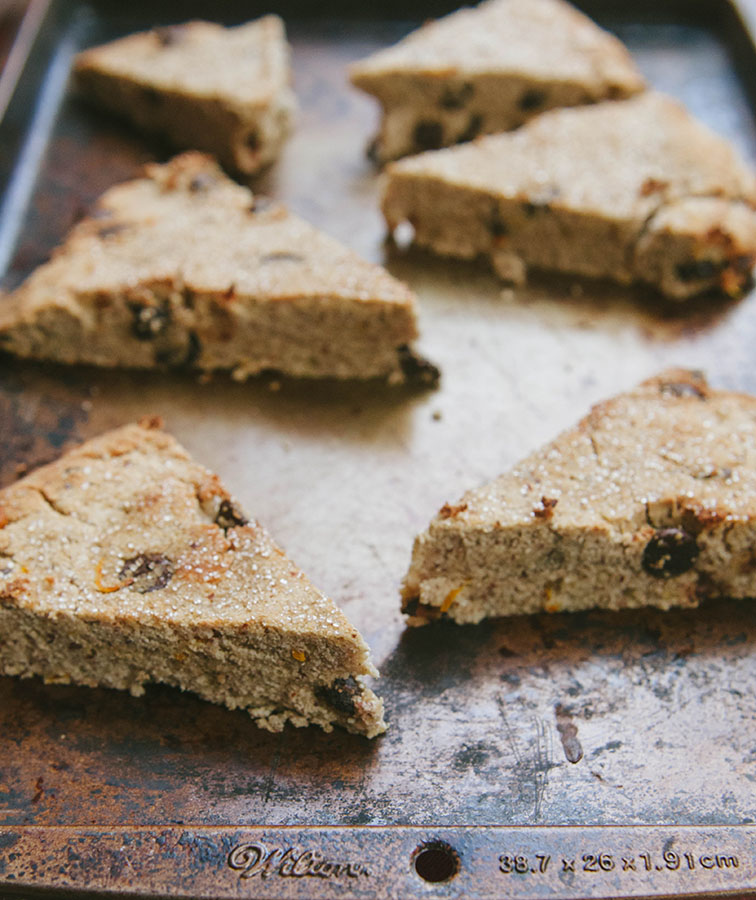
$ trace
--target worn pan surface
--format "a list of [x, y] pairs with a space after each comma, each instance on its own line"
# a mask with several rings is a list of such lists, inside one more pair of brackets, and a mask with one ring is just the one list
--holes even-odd
[[[444, 370], [440, 389], [421, 393], [375, 385], [306, 384], [263, 378], [240, 385], [220, 377], [204, 385], [184, 376], [44, 367], [0, 358], [0, 483], [5, 484], [79, 440], [146, 414], [157, 414], [199, 461], [218, 472], [244, 507], [263, 522], [314, 581], [339, 602], [372, 646], [391, 730], [377, 741], [311, 729], [274, 735], [258, 730], [247, 717], [158, 686], [138, 700], [121, 693], [0, 678], [0, 892], [46, 886], [192, 896], [510, 896], [610, 897], [756, 890], [754, 863], [756, 787], [756, 607], [750, 602], [718, 602], [693, 611], [535, 616], [465, 628], [436, 626], [406, 632], [398, 608], [398, 589], [415, 535], [443, 503], [495, 475], [584, 414], [590, 405], [671, 364], [705, 369], [714, 385], [755, 392], [756, 293], [738, 302], [702, 301], [676, 311], [646, 292], [541, 276], [524, 289], [504, 290], [485, 269], [388, 249], [377, 205], [378, 179], [363, 152], [378, 119], [375, 107], [345, 83], [346, 64], [397, 38], [442, 5], [390, 6], [368, 18], [346, 5], [306, 19], [284, 3], [293, 47], [300, 122], [278, 165], [253, 184], [412, 284], [420, 297], [423, 352]], [[41, 262], [98, 193], [169, 151], [84, 106], [65, 87], [72, 54], [81, 47], [130, 30], [197, 15], [219, 17], [212, 4], [114, 3], [60, 1], [43, 14], [0, 128], [0, 176], [5, 186], [0, 235], [5, 287], [13, 286]], [[679, 97], [756, 163], [756, 97], [749, 93], [756, 55], [744, 23], [727, 2], [635, 5], [628, 1], [591, 7], [598, 19], [621, 34], [652, 84]], [[411, 861], [419, 844], [437, 839], [441, 868], [452, 860], [449, 881], [424, 881]], [[286, 849], [324, 853], [337, 870], [286, 877]], [[269, 10], [228, 2], [219, 16], [233, 21]], [[274, 855], [261, 875], [262, 843]]]

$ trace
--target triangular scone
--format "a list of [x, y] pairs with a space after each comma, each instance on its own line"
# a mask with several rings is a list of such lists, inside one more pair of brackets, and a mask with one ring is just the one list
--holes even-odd
[[126, 689], [138, 696], [147, 682], [162, 682], [193, 692], [210, 701], [247, 710], [260, 726], [277, 732], [287, 720], [298, 726], [314, 723], [329, 731], [334, 724], [371, 737], [384, 730], [381, 701], [362, 682], [362, 675], [375, 674], [364, 639], [330, 600], [315, 589], [257, 522], [245, 518], [215, 476], [194, 462], [174, 439], [149, 422], [112, 431], [86, 443], [0, 492], [0, 673], [42, 677], [47, 681]]
[[491, 483], [468, 493], [457, 503], [444, 506], [426, 531], [416, 539], [411, 565], [403, 586], [404, 611], [415, 625], [443, 616], [460, 623], [477, 622], [486, 617], [603, 608], [696, 606], [705, 597], [756, 597], [756, 397], [711, 390], [700, 373], [671, 370], [593, 408], [586, 419]]
[[301, 377], [384, 378], [398, 382], [412, 376], [433, 378], [434, 369], [416, 360], [408, 346], [416, 335], [414, 294], [403, 284], [283, 208], [265, 201], [225, 177], [210, 157], [189, 152], [163, 165], [147, 165], [144, 177], [112, 188], [104, 194], [94, 215], [78, 224], [50, 261], [38, 268], [13, 295], [0, 301], [0, 347], [22, 357], [72, 363], [143, 368], [184, 366], [206, 371], [229, 370], [239, 380], [266, 368]]
[[271, 15], [231, 29], [207, 22], [196, 21], [128, 36], [78, 54], [74, 65], [77, 82], [83, 93], [103, 109], [128, 118], [139, 130], [164, 136], [178, 149], [197, 149], [215, 154], [226, 168], [250, 175], [274, 160], [289, 132], [295, 101], [290, 85], [289, 49], [285, 39], [283, 22], [276, 16]]
[[472, 9], [464, 9], [425, 25], [394, 46], [381, 51], [351, 67], [351, 80], [356, 86], [375, 96], [381, 102], [384, 114], [374, 151], [380, 162], [469, 140], [479, 135], [511, 130], [544, 110], [630, 96], [645, 87], [624, 45], [563, 0], [489, 0]]
[[736, 296], [747, 286], [756, 253], [756, 178], [728, 143], [701, 124], [676, 102], [652, 91], [631, 99], [545, 113], [515, 132], [487, 137], [463, 146], [424, 154], [390, 165], [382, 208], [390, 229], [407, 220], [413, 225], [415, 243], [441, 254], [469, 259], [487, 255], [502, 278], [521, 281], [529, 267], [653, 285], [670, 297], [679, 300], [714, 287]]

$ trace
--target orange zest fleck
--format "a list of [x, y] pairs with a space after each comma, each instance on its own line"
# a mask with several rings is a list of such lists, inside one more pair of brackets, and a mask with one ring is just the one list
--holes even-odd
[[449, 592], [446, 596], [440, 607], [440, 611], [442, 614], [447, 612], [457, 597], [466, 586], [463, 584]]
[[293, 649], [291, 652], [292, 657], [299, 662], [303, 662], [306, 660], [306, 656], [305, 652], [298, 650]]
[[117, 591], [132, 584], [134, 579], [132, 578], [127, 578], [115, 585], [109, 586], [102, 583], [102, 574], [103, 560], [101, 559], [97, 564], [95, 571], [95, 578], [94, 580], [96, 589], [102, 593], [109, 593]]
[[0, 509], [0, 529], [4, 528], [10, 521], [4, 510]]
[[545, 591], [546, 595], [544, 606], [544, 610], [549, 613], [557, 613], [561, 611], [561, 604], [556, 600], [552, 599], [553, 591], [551, 587], [547, 587]]

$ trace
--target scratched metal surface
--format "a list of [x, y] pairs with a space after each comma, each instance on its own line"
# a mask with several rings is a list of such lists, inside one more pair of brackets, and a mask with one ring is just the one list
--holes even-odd
[[[747, 602], [713, 602], [696, 611], [536, 616], [471, 627], [436, 626], [405, 631], [396, 596], [414, 536], [442, 503], [496, 474], [585, 413], [589, 405], [672, 363], [703, 367], [717, 386], [756, 391], [752, 358], [756, 321], [756, 294], [735, 303], [702, 303], [677, 316], [643, 292], [541, 277], [525, 290], [505, 291], [480, 268], [387, 250], [377, 206], [377, 177], [363, 153], [377, 118], [374, 105], [345, 84], [344, 65], [403, 34], [410, 23], [386, 19], [292, 23], [296, 88], [301, 106], [298, 127], [279, 164], [255, 184], [414, 286], [421, 301], [422, 350], [444, 369], [441, 389], [421, 394], [370, 386], [283, 383], [277, 391], [264, 378], [239, 386], [220, 377], [203, 386], [186, 377], [49, 368], [0, 359], [0, 483], [6, 484], [71, 443], [147, 413], [163, 415], [169, 428], [199, 460], [219, 473], [247, 510], [264, 522], [315, 582], [339, 602], [372, 646], [391, 730], [376, 741], [310, 729], [267, 734], [244, 716], [159, 686], [138, 700], [121, 693], [0, 678], [0, 826], [293, 825], [736, 825], [754, 822], [756, 794], [756, 607]], [[80, 104], [64, 88], [71, 54], [84, 45], [152, 22], [139, 6], [117, 17], [108, 6], [69, 3], [53, 37], [33, 52], [32, 103], [11, 110], [0, 134], [0, 147], [17, 161], [13, 193], [0, 224], [0, 248], [14, 246], [4, 284], [15, 284], [45, 257], [85, 207], [106, 187], [167, 151]], [[756, 124], [728, 42], [705, 23], [679, 25], [652, 18], [634, 22], [626, 9], [602, 20], [618, 29], [653, 84], [676, 95], [756, 162]], [[19, 140], [33, 121], [33, 141]]]

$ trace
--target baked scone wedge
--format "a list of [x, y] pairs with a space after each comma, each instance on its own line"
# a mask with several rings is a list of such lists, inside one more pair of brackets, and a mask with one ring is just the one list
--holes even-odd
[[681, 300], [713, 288], [736, 296], [748, 286], [756, 252], [756, 179], [729, 143], [709, 130], [672, 99], [651, 91], [626, 100], [547, 112], [512, 133], [488, 136], [467, 145], [426, 153], [390, 165], [381, 204], [390, 230], [407, 221], [413, 225], [415, 243], [440, 254], [462, 258], [488, 257], [496, 271], [505, 279], [522, 282], [529, 267], [652, 285], [672, 299]]
[[472, 139], [479, 135], [511, 130], [544, 110], [632, 96], [645, 86], [626, 48], [615, 38], [563, 0], [487, 0], [476, 7], [465, 8], [419, 28], [397, 44], [351, 66], [351, 83], [379, 99], [384, 112], [374, 152], [379, 162]]
[[444, 506], [415, 544], [410, 568], [403, 585], [403, 609], [413, 626], [442, 617], [461, 623], [476, 623], [487, 617], [604, 608], [695, 606], [706, 597], [756, 597], [756, 397], [712, 390], [699, 372], [669, 370], [628, 392], [595, 406], [586, 418], [491, 483], [466, 493], [459, 502]]
[[250, 175], [274, 161], [289, 133], [295, 101], [291, 86], [290, 53], [281, 19], [271, 14], [255, 21], [229, 28], [209, 22], [195, 21], [130, 35], [78, 54], [74, 67], [76, 82], [82, 94], [103, 109], [126, 118], [139, 130], [164, 137], [177, 149], [197, 149], [214, 154], [226, 169]]
[[0, 673], [25, 677], [39, 675], [48, 682], [106, 686], [142, 694], [147, 682], [161, 682], [191, 691], [212, 702], [246, 710], [261, 727], [278, 732], [288, 720], [298, 726], [316, 723], [327, 731], [337, 724], [369, 738], [383, 731], [382, 703], [361, 679], [376, 674], [364, 640], [330, 599], [317, 590], [256, 521], [245, 518], [215, 475], [200, 466], [154, 421], [113, 430], [84, 444], [0, 492]]
[[297, 377], [382, 378], [398, 382], [411, 378], [434, 380], [437, 371], [414, 356], [409, 346], [417, 334], [414, 295], [404, 284], [299, 218], [227, 178], [209, 156], [188, 152], [163, 165], [148, 164], [144, 176], [106, 191], [93, 215], [76, 225], [62, 246], [9, 297], [0, 300], [0, 348], [22, 357], [60, 362], [140, 368], [185, 367], [203, 371], [226, 370], [239, 380], [268, 368]]

